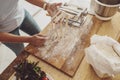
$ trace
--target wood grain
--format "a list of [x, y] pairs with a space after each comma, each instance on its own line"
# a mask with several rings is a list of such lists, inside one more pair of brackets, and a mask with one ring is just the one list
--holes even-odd
[[[114, 78], [102, 79], [98, 77], [93, 69], [87, 62], [84, 56], [80, 63], [80, 65], [79, 65], [77, 70], [73, 77], [68, 76], [66, 75], [62, 72], [48, 64], [44, 62], [44, 61], [37, 58], [31, 55], [28, 56], [30, 57], [26, 58], [32, 61], [38, 61], [39, 59], [40, 63], [41, 64], [39, 64], [42, 70], [43, 70], [49, 74], [55, 79], [53, 80], [120, 80], [120, 75], [116, 75]], [[87, 42], [88, 40], [88, 44], [86, 45], [89, 45], [89, 39], [92, 35], [96, 34], [101, 35], [108, 35], [114, 39], [119, 40], [120, 42], [120, 37], [118, 38], [114, 35], [118, 35], [118, 33], [120, 30], [120, 13], [117, 13], [112, 19], [111, 21], [107, 21], [107, 22], [99, 20], [95, 17], [93, 17], [93, 21], [94, 23], [92, 27], [91, 32], [88, 36], [89, 36]], [[13, 74], [10, 74], [10, 70], [8, 70], [12, 68], [10, 68], [11, 64], [0, 76], [0, 80], [9, 80], [5, 78], [9, 77], [8, 78], [10, 77], [8, 76]], [[37, 52], [37, 48], [34, 47], [34, 46], [29, 45], [26, 49], [28, 50], [29, 49], [34, 51]], [[48, 27], [46, 27], [42, 33], [41, 34], [47, 33], [45, 32], [48, 31]], [[83, 55], [85, 54], [83, 53], [82, 53]], [[78, 61], [77, 58], [76, 61]], [[62, 68], [64, 68], [63, 66]], [[67, 71], [69, 71], [68, 69]], [[72, 57], [72, 54], [71, 55]], [[10, 75], [7, 75], [8, 74]]]
[[[56, 56], [52, 57], [47, 57], [49, 58], [45, 59], [40, 55], [42, 53], [38, 51], [40, 50], [36, 50], [38, 49], [30, 45], [27, 47], [26, 46], [26, 51], [27, 51], [33, 54], [34, 52], [35, 56], [36, 56], [41, 59], [50, 64], [61, 71], [62, 71], [68, 75], [70, 76], [74, 76], [74, 75], [80, 64], [84, 56], [84, 49], [87, 45], [88, 46], [89, 41], [86, 40], [89, 39], [90, 39], [88, 35], [91, 29], [88, 28], [92, 26], [86, 25], [92, 21], [92, 16], [88, 15], [87, 19], [84, 25], [82, 26], [85, 28], [85, 27], [89, 29], [86, 29], [81, 30], [83, 29], [80, 30], [82, 31], [81, 34], [82, 35], [80, 39], [81, 43], [77, 43], [76, 45], [79, 45], [75, 48], [76, 50], [65, 57], [61, 57], [62, 54], [63, 56], [63, 53], [64, 49], [68, 49], [66, 48], [68, 47], [64, 48], [64, 44], [63, 47], [62, 51], [58, 52]], [[47, 31], [51, 28], [51, 24], [49, 24], [45, 30], [43, 30], [41, 34], [42, 34], [46, 35]], [[75, 29], [76, 32], [79, 28], [73, 27], [72, 29]], [[87, 31], [88, 30], [88, 33], [87, 33], [83, 35], [84, 32]], [[55, 46], [50, 47], [54, 49]], [[49, 53], [45, 55], [47, 55], [51, 54], [48, 52]], [[69, 53], [64, 53], [64, 54], [68, 54]], [[68, 40], [66, 43], [69, 42]], [[57, 60], [57, 61], [55, 60], [56, 58]], [[86, 30], [84, 31], [82, 30]]]

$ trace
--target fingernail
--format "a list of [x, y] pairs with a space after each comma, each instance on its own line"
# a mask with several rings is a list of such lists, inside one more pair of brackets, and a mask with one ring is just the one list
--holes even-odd
[[49, 39], [49, 37], [45, 37], [45, 39]]

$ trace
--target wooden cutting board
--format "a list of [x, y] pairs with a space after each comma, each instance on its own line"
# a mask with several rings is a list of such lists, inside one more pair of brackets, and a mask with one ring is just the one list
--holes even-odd
[[[41, 49], [43, 48], [37, 48], [31, 45], [28, 45], [25, 50], [31, 53], [38, 58], [46, 62], [56, 68], [70, 76], [74, 76], [74, 75], [82, 60], [84, 56], [84, 48], [88, 46], [89, 45], [89, 41], [90, 37], [89, 34], [91, 31], [91, 26], [93, 25], [90, 25], [92, 20], [92, 16], [88, 15], [86, 20], [83, 26], [77, 27], [73, 27], [75, 26], [69, 27], [69, 26], [67, 27], [69, 31], [69, 28], [71, 28], [71, 33], [67, 34], [68, 33], [63, 33], [65, 34], [66, 34], [66, 39], [64, 40], [60, 39], [59, 38], [57, 43], [57, 41], [54, 43], [49, 45], [51, 49], [45, 50], [48, 48]], [[54, 27], [50, 26], [53, 24], [51, 23], [40, 33], [45, 35], [48, 34], [49, 30]], [[58, 32], [59, 33], [58, 36], [63, 35], [61, 36], [65, 36], [63, 34]], [[70, 37], [74, 32], [74, 37], [72, 36], [72, 38]], [[59, 32], [61, 28], [59, 28], [58, 30]], [[53, 34], [56, 32], [55, 30]], [[43, 51], [40, 50], [42, 49]], [[63, 26], [62, 28], [64, 28]], [[66, 30], [65, 32], [67, 32]], [[73, 40], [73, 44], [72, 42]], [[79, 36], [76, 36], [77, 35]]]

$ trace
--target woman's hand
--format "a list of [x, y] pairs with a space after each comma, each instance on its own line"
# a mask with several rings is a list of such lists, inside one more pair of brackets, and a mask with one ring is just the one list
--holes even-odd
[[44, 46], [45, 41], [49, 38], [48, 37], [38, 34], [37, 35], [33, 35], [30, 39], [30, 44], [36, 47], [39, 47]]
[[58, 7], [62, 5], [62, 3], [47, 3], [47, 8], [46, 9], [48, 12], [50, 16], [54, 16], [57, 12], [58, 11]]
[[48, 3], [43, 0], [26, 0], [29, 2], [37, 6], [41, 7], [46, 10], [47, 10], [50, 16], [56, 15], [54, 14], [57, 12], [57, 8], [60, 6], [61, 6], [62, 3]]

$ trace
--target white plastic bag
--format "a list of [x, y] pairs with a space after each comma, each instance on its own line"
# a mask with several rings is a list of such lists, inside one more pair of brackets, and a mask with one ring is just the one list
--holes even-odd
[[91, 37], [91, 45], [87, 48], [85, 50], [85, 56], [87, 60], [88, 63], [91, 64], [98, 76], [102, 78], [109, 77], [113, 76], [120, 73], [120, 55], [119, 57], [120, 53], [120, 44], [116, 41], [111, 38], [106, 36], [101, 36], [95, 35]]

